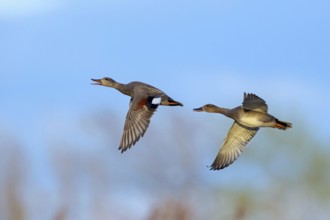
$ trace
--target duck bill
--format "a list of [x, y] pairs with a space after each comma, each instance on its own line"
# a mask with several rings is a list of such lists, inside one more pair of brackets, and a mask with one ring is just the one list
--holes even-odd
[[91, 80], [95, 82], [91, 84], [93, 85], [102, 85], [101, 79], [92, 79]]
[[198, 112], [202, 112], [203, 111], [202, 107], [198, 108], [193, 109], [193, 111]]

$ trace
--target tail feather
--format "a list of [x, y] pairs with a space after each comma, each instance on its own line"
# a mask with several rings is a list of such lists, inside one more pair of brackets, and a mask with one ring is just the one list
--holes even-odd
[[278, 120], [279, 119], [276, 119], [276, 123], [275, 123], [274, 127], [279, 129], [286, 130], [287, 128], [291, 128], [292, 127], [292, 123]]
[[167, 98], [169, 99], [164, 102], [160, 104], [171, 106], [183, 106], [183, 104], [179, 102], [172, 99], [173, 98]]
[[169, 106], [183, 106], [183, 104], [179, 102], [175, 101], [169, 101]]

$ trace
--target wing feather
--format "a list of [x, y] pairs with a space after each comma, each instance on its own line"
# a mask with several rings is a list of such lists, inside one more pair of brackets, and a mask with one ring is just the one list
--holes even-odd
[[250, 93], [246, 94], [245, 92], [244, 95], [244, 99], [242, 105], [243, 108], [247, 110], [249, 110], [258, 111], [263, 113], [267, 113], [268, 109], [268, 107], [265, 101], [261, 98], [254, 94]]
[[126, 117], [122, 139], [119, 148], [121, 152], [125, 151], [135, 144], [145, 133], [149, 125], [152, 116], [157, 109], [158, 105], [154, 105], [149, 102], [153, 99], [147, 98], [133, 98], [130, 103], [130, 107]]
[[222, 169], [228, 166], [234, 162], [240, 155], [244, 149], [245, 147], [249, 142], [256, 134], [258, 130], [258, 128], [254, 129], [247, 128], [242, 126], [235, 122], [234, 122], [228, 133], [226, 138], [219, 151], [212, 165], [211, 166], [211, 170], [217, 170]]

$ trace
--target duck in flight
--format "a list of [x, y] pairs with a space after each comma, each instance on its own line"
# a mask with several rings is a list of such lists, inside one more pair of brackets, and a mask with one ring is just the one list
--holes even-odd
[[227, 135], [210, 169], [213, 170], [219, 170], [228, 166], [234, 162], [242, 152], [245, 147], [256, 134], [260, 127], [266, 127], [277, 128], [283, 130], [293, 127], [290, 122], [280, 121], [275, 117], [267, 113], [268, 107], [264, 100], [256, 95], [251, 93], [248, 94], [244, 93], [244, 99], [242, 105], [232, 109], [222, 108], [212, 104], [207, 104], [199, 108], [194, 109], [194, 111], [199, 112], [203, 111], [213, 113], [219, 113], [233, 119], [234, 123], [229, 130]]
[[122, 153], [128, 149], [136, 143], [145, 133], [149, 125], [152, 116], [156, 110], [159, 105], [172, 106], [183, 106], [183, 104], [179, 102], [174, 100], [160, 90], [152, 86], [145, 83], [136, 81], [125, 84], [119, 83], [109, 77], [105, 77], [101, 79], [91, 79], [94, 85], [100, 85], [114, 88], [122, 93], [131, 97], [130, 102], [128, 113], [127, 113], [125, 122], [124, 129], [119, 149]]

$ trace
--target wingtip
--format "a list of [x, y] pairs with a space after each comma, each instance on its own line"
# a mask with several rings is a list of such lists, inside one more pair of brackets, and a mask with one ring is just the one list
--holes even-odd
[[118, 149], [121, 153], [123, 153], [129, 148], [124, 148], [121, 146], [119, 146]]
[[206, 166], [210, 171], [214, 171], [215, 170], [213, 166]]
[[217, 171], [217, 170], [221, 170], [231, 165], [234, 161], [223, 163], [218, 163], [215, 161], [210, 167], [209, 165], [210, 169], [210, 170]]
[[222, 168], [216, 167], [212, 165], [213, 166], [208, 166], [210, 171], [217, 171], [221, 169], [224, 169]]

